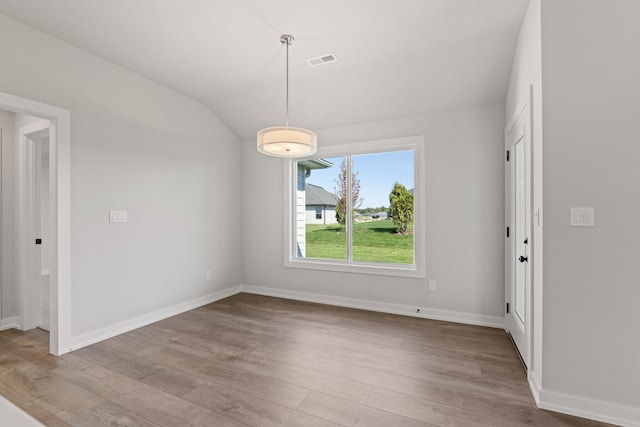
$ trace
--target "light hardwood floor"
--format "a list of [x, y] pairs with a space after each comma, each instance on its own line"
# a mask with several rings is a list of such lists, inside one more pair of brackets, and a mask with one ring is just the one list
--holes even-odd
[[549, 426], [594, 426], [603, 424], [537, 409], [530, 394], [524, 372], [504, 330], [420, 319], [246, 294], [241, 294], [182, 314], [56, 358], [46, 354], [48, 334], [41, 330], [0, 332], [0, 393], [48, 426], [152, 426], [264, 426], [281, 425], [304, 426], [511, 426], [526, 425]]

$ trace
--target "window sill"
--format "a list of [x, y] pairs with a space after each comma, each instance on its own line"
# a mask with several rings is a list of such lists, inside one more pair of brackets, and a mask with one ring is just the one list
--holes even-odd
[[414, 265], [391, 264], [387, 265], [368, 263], [348, 263], [337, 260], [290, 258], [292, 259], [285, 260], [285, 268], [292, 268], [317, 270], [337, 272], [389, 276], [415, 278], [425, 278], [425, 272]]

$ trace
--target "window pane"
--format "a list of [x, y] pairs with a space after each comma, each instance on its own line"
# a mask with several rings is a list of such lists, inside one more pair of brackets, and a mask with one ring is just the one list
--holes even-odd
[[296, 222], [297, 257], [339, 260], [347, 260], [347, 239], [345, 225], [339, 223], [336, 217], [337, 198], [335, 194], [341, 170], [345, 157], [297, 161], [297, 189]]
[[[413, 196], [414, 182], [414, 152], [410, 150], [352, 156], [352, 165], [354, 194], [352, 199], [355, 210], [353, 226], [352, 249], [352, 261], [365, 262], [403, 264], [414, 264], [413, 214], [414, 206]], [[393, 208], [390, 200], [392, 190], [394, 194]]]

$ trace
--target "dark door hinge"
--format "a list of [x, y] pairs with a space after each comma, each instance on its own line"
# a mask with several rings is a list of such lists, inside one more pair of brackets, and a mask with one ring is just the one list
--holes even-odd
[[510, 311], [510, 307], [508, 301], [506, 304], [506, 312], [508, 315]]
[[509, 238], [510, 236], [510, 227], [507, 226], [506, 229], [506, 237]]
[[510, 151], [507, 150], [506, 153], [506, 160], [507, 162], [510, 161]]
[[35, 238], [35, 243], [36, 245], [40, 245], [42, 244], [42, 240], [41, 238], [37, 238], [36, 240]]

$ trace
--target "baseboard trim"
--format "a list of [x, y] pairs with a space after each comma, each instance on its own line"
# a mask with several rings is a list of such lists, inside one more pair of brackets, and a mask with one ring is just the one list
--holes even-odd
[[536, 404], [539, 408], [552, 411], [627, 427], [640, 427], [640, 423], [635, 420], [640, 420], [640, 408], [631, 407], [570, 395], [554, 392], [547, 391], [542, 389], [539, 377], [531, 372], [528, 377], [528, 381]]
[[443, 310], [424, 308], [420, 307], [420, 312], [416, 313], [418, 307], [342, 297], [272, 288], [263, 287], [248, 285], [241, 285], [242, 291], [246, 293], [319, 303], [387, 313], [422, 318], [498, 328], [504, 328], [504, 318], [495, 316], [490, 316]]
[[540, 399], [538, 403], [539, 408], [581, 417], [603, 422], [628, 427], [640, 427], [640, 408], [625, 406], [607, 402], [571, 395], [548, 391], [541, 389], [539, 391]]
[[15, 317], [10, 317], [2, 319], [0, 319], [0, 331], [10, 329], [17, 329], [22, 330], [22, 326], [21, 319], [20, 317], [14, 316]]
[[241, 292], [241, 286], [235, 286], [230, 288], [225, 289], [169, 307], [131, 319], [73, 337], [72, 336], [70, 342], [71, 351], [77, 350], [81, 348], [113, 337], [170, 317], [234, 295]]
[[[134, 318], [76, 336], [70, 338], [70, 350], [73, 351], [170, 317], [228, 297], [243, 292], [260, 295], [277, 297], [367, 310], [423, 318], [499, 328], [504, 328], [504, 319], [499, 317], [479, 315], [443, 310], [420, 308], [420, 312], [416, 314], [416, 307], [326, 295], [246, 285], [238, 285], [217, 292]], [[16, 318], [9, 318], [0, 322], [0, 330], [13, 327], [20, 328], [19, 323], [11, 320]]]
[[528, 373], [528, 382], [535, 402], [538, 407], [540, 407], [540, 399], [541, 381], [536, 373], [529, 370]]

